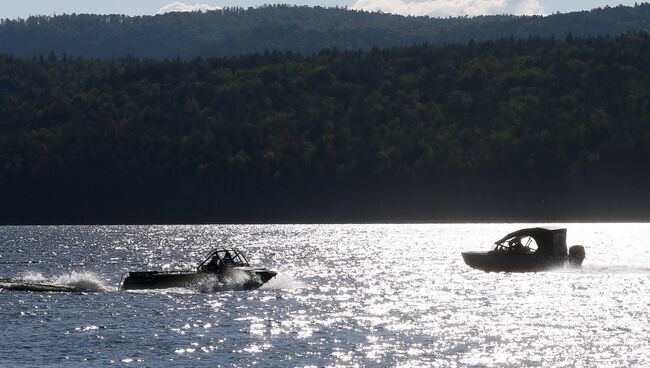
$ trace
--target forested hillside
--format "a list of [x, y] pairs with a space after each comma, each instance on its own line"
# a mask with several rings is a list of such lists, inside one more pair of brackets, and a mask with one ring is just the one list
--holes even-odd
[[649, 219], [650, 211], [650, 37], [643, 33], [609, 38], [553, 40], [507, 40], [440, 47], [426, 46], [357, 52], [329, 50], [312, 55], [273, 52], [231, 58], [161, 61], [122, 59], [113, 61], [0, 57], [0, 222], [160, 222], [448, 220], [567, 219]]
[[226, 56], [269, 50], [303, 52], [317, 52], [326, 48], [357, 50], [419, 45], [423, 43], [437, 44], [460, 43], [508, 38], [553, 37], [563, 39], [570, 34], [577, 37], [604, 35], [619, 35], [627, 32], [646, 31], [650, 29], [650, 5], [644, 4], [633, 7], [620, 7], [542, 17], [486, 16], [482, 17], [438, 19], [425, 17], [408, 17], [335, 8], [281, 6], [268, 6], [247, 9], [235, 8], [205, 13], [175, 13], [153, 16], [130, 17], [119, 15], [68, 15], [31, 17], [25, 20], [5, 20], [0, 23], [0, 52], [23, 57], [47, 55], [52, 51], [60, 55], [91, 58], [109, 58], [129, 56], [162, 59]]

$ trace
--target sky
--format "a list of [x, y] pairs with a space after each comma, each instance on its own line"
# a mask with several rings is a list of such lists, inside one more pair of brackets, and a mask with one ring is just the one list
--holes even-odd
[[221, 7], [234, 6], [248, 7], [271, 3], [283, 3], [312, 6], [316, 5], [328, 7], [337, 6], [346, 6], [354, 9], [379, 10], [388, 13], [407, 15], [426, 15], [440, 17], [470, 15], [509, 14], [528, 15], [539, 14], [543, 15], [558, 12], [566, 12], [591, 9], [605, 6], [632, 5], [636, 2], [643, 2], [648, 0], [506, 0], [304, 0], [300, 1], [246, 0], [242, 1], [224, 0], [185, 0], [179, 1], [167, 0], [7, 0], [0, 0], [0, 18], [25, 18], [31, 15], [48, 15], [68, 13], [122, 14], [133, 15], [150, 15], [172, 11], [184, 11], [216, 9]]

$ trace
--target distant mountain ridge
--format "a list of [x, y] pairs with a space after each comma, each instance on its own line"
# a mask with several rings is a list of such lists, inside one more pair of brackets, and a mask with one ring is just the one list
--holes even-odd
[[95, 15], [80, 14], [32, 17], [25, 19], [0, 21], [0, 52], [21, 57], [45, 56], [51, 52], [61, 55], [89, 58], [115, 58], [129, 56], [159, 59], [228, 56], [265, 51], [302, 52], [314, 53], [327, 48], [366, 50], [374, 47], [385, 48], [427, 43], [434, 44], [461, 43], [509, 38], [587, 37], [603, 35], [616, 35], [629, 32], [646, 31], [650, 29], [650, 4], [645, 3], [631, 7], [622, 6], [547, 16], [485, 16], [470, 18], [446, 18], [410, 17], [337, 8], [277, 5], [254, 8], [233, 8], [203, 13], [171, 13], [153, 16]]

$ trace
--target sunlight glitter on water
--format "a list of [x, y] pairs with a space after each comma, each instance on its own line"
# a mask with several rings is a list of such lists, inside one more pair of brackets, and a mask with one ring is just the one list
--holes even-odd
[[[530, 274], [484, 273], [467, 268], [459, 254], [464, 250], [484, 250], [506, 233], [528, 225], [523, 224], [424, 225], [303, 225], [15, 227], [0, 227], [0, 242], [3, 247], [1, 278], [25, 275], [66, 283], [95, 282], [102, 287], [79, 294], [12, 292], [0, 292], [0, 324], [4, 327], [0, 356], [7, 365], [104, 366], [108, 364], [136, 366], [398, 366], [645, 366], [650, 364], [650, 304], [646, 296], [650, 278], [650, 250], [644, 245], [650, 234], [650, 224], [562, 224], [568, 228], [568, 245], [585, 244], [587, 255], [583, 268]], [[120, 276], [124, 271], [154, 269], [192, 269], [210, 249], [218, 244], [235, 245], [255, 264], [278, 270], [279, 276], [257, 291], [215, 291], [209, 288], [132, 292], [116, 292]], [[57, 352], [41, 349], [56, 342]]]

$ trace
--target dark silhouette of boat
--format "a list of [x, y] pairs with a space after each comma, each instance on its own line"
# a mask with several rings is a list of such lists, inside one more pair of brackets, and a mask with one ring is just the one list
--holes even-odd
[[238, 282], [238, 289], [250, 290], [258, 288], [271, 279], [276, 276], [277, 272], [263, 268], [251, 267], [243, 254], [234, 249], [216, 249], [211, 251], [205, 260], [199, 264], [196, 270], [186, 271], [149, 271], [129, 272], [123, 275], [120, 285], [121, 290], [155, 289], [170, 288], [187, 288], [208, 283], [219, 284], [225, 284], [231, 281]]
[[575, 266], [581, 266], [585, 256], [584, 246], [578, 245], [572, 246], [567, 253], [566, 236], [566, 229], [551, 227], [537, 227], [519, 230], [511, 233], [496, 242], [489, 252], [463, 252], [462, 256], [466, 264], [473, 268], [489, 272], [528, 272], [541, 271], [557, 267], [562, 267], [566, 265]]

